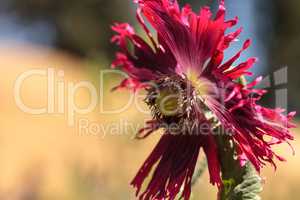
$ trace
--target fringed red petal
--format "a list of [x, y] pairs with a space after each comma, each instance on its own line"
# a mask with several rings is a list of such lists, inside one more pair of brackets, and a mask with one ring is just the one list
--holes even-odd
[[[185, 200], [189, 199], [191, 192], [191, 183], [197, 160], [201, 146], [202, 146], [207, 156], [208, 162], [210, 165], [211, 182], [220, 186], [221, 185], [220, 170], [217, 155], [217, 147], [212, 136], [194, 135], [177, 135], [165, 134], [160, 140], [134, 179], [131, 184], [137, 188], [137, 194], [140, 200], [148, 200], [152, 199], [163, 200], [169, 199], [170, 200], [174, 200], [181, 189], [182, 191], [182, 198]], [[154, 167], [155, 168], [150, 181], [144, 192], [140, 194], [141, 187], [146, 178], [151, 172]]]

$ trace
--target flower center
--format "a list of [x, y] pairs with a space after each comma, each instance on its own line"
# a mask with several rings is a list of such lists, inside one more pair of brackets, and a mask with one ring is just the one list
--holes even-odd
[[181, 77], [177, 76], [171, 76], [169, 77], [163, 77], [155, 82], [155, 86], [148, 88], [148, 94], [145, 101], [151, 109], [153, 115], [157, 119], [164, 121], [172, 121], [181, 117], [184, 112], [185, 114], [187, 98], [186, 91], [186, 83]]
[[147, 89], [148, 94], [145, 101], [150, 108], [152, 112], [153, 118], [160, 123], [162, 128], [168, 129], [168, 131], [177, 134], [193, 134], [200, 131], [201, 127], [201, 123], [198, 121], [205, 118], [210, 122], [214, 123], [215, 116], [208, 115], [209, 110], [205, 104], [205, 94], [207, 94], [209, 87], [207, 87], [210, 82], [203, 79], [199, 79], [195, 77], [191, 76], [183, 78], [180, 76], [170, 76], [168, 77], [163, 77], [155, 82], [154, 86]]
[[159, 91], [158, 97], [155, 99], [155, 103], [158, 107], [159, 110], [162, 115], [167, 116], [174, 116], [178, 114], [180, 110], [181, 100], [181, 98], [179, 92], [175, 90], [177, 89], [171, 88], [163, 88], [163, 89]]

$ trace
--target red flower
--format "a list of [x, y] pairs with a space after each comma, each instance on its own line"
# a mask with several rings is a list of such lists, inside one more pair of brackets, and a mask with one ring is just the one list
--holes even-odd
[[[274, 164], [274, 158], [284, 160], [272, 151], [272, 145], [294, 140], [288, 129], [295, 126], [289, 122], [296, 113], [291, 113], [284, 117], [280, 109], [269, 109], [255, 104], [266, 91], [254, 88], [261, 78], [247, 85], [240, 84], [237, 79], [245, 75], [252, 75], [248, 70], [256, 62], [254, 57], [234, 67], [234, 62], [239, 58], [241, 53], [250, 46], [250, 40], [245, 41], [242, 49], [228, 61], [223, 62], [223, 53], [241, 32], [241, 28], [227, 35], [225, 31], [237, 23], [237, 18], [225, 22], [225, 11], [224, 0], [221, 0], [217, 14], [214, 18], [209, 8], [205, 7], [196, 15], [187, 4], [181, 10], [176, 0], [138, 0], [137, 18], [151, 43], [149, 44], [135, 33], [134, 29], [128, 24], [115, 24], [112, 28], [117, 34], [111, 39], [122, 48], [113, 63], [113, 67], [121, 67], [130, 76], [118, 87], [135, 89], [146, 88], [148, 93], [146, 102], [153, 112], [153, 120], [149, 121], [146, 127], [139, 132], [137, 137], [144, 138], [157, 129], [164, 128], [165, 133], [132, 182], [133, 186], [137, 188], [137, 193], [140, 199], [174, 199], [181, 189], [184, 200], [189, 200], [191, 189], [191, 181], [201, 147], [207, 158], [211, 182], [220, 187], [222, 183], [220, 175], [220, 166], [218, 158], [218, 148], [213, 134], [216, 127], [221, 126], [229, 135], [236, 145], [241, 163], [246, 159], [250, 161], [258, 171], [267, 162]], [[155, 168], [151, 179], [144, 192], [140, 195], [140, 190], [145, 179], [151, 172]], [[146, 18], [157, 33], [157, 41], [153, 36], [145, 24], [142, 15]], [[129, 42], [133, 47], [133, 51], [129, 50]], [[269, 136], [272, 140], [267, 140], [265, 136]], [[178, 127], [170, 128], [172, 124]]]

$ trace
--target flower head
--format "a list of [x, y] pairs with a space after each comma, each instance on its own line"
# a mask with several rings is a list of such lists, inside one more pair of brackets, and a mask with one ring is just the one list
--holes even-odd
[[[273, 145], [294, 139], [288, 129], [294, 126], [290, 121], [296, 113], [291, 113], [286, 116], [282, 114], [283, 110], [277, 109], [270, 109], [257, 105], [257, 101], [261, 98], [266, 91], [254, 88], [262, 78], [245, 85], [237, 80], [252, 73], [248, 71], [256, 61], [256, 58], [251, 58], [240, 64], [234, 65], [235, 61], [239, 58], [242, 52], [250, 46], [250, 40], [245, 41], [240, 51], [228, 60], [224, 61], [224, 52], [237, 38], [241, 32], [241, 28], [227, 34], [227, 30], [237, 24], [237, 18], [226, 21], [224, 0], [220, 1], [219, 9], [214, 17], [208, 7], [203, 7], [199, 13], [194, 13], [189, 5], [180, 8], [176, 0], [137, 0], [137, 19], [148, 37], [150, 44], [136, 34], [133, 28], [128, 24], [116, 24], [111, 28], [117, 33], [111, 40], [120, 46], [121, 51], [117, 53], [112, 67], [120, 67], [130, 76], [120, 84], [119, 88], [139, 89], [144, 87], [148, 92], [146, 101], [153, 113], [153, 119], [138, 133], [137, 138], [145, 138], [156, 130], [163, 128], [165, 133], [160, 140], [137, 174], [131, 184], [136, 188], [140, 199], [174, 199], [180, 191], [185, 200], [189, 199], [191, 191], [191, 181], [199, 153], [202, 148], [207, 158], [210, 176], [210, 182], [220, 187], [222, 186], [218, 148], [215, 140], [214, 133], [218, 127], [222, 127], [225, 133], [230, 134], [230, 138], [234, 143], [242, 166], [245, 159], [250, 161], [258, 172], [268, 162], [275, 166], [274, 159], [284, 160], [271, 149]], [[140, 194], [141, 187], [146, 178], [153, 170], [153, 175], [146, 189]], [[154, 37], [144, 22], [145, 17], [157, 33], [157, 38]], [[129, 47], [129, 43], [133, 47], [132, 51]], [[267, 135], [272, 140], [266, 140]]]

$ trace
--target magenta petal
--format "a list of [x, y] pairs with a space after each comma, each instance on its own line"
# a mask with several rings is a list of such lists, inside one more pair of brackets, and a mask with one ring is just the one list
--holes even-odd
[[208, 156], [208, 162], [210, 166], [211, 179], [212, 183], [221, 184], [219, 164], [218, 163], [216, 145], [213, 140], [212, 136], [210, 137], [199, 135], [172, 135], [168, 134], [163, 136], [138, 173], [131, 184], [137, 188], [137, 194], [139, 194], [142, 184], [154, 166], [157, 164], [155, 168], [150, 182], [143, 193], [139, 197], [141, 200], [158, 199], [162, 200], [167, 199], [173, 200], [179, 192], [182, 186], [183, 188], [182, 196], [185, 200], [189, 199], [191, 191], [191, 182], [199, 152], [202, 145], [206, 154]]

